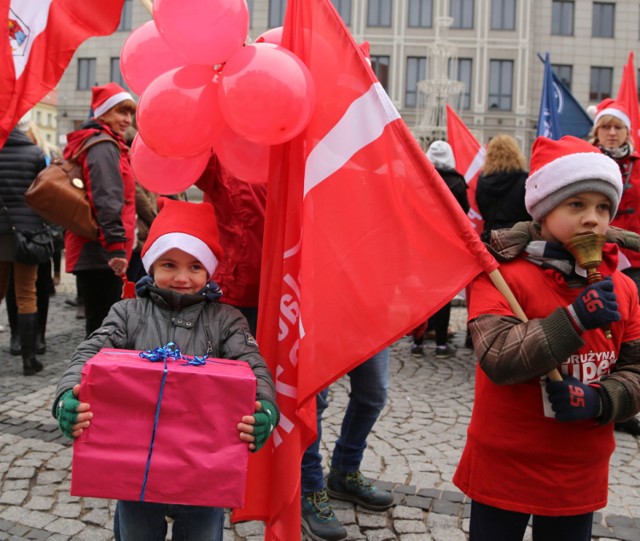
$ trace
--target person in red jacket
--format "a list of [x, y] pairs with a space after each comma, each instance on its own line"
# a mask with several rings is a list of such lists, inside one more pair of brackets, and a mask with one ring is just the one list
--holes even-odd
[[[624, 105], [608, 97], [597, 105], [594, 124], [590, 137], [590, 142], [599, 148], [604, 153], [616, 161], [620, 169], [623, 181], [623, 193], [618, 211], [612, 222], [612, 225], [631, 232], [640, 233], [640, 161], [640, 156], [633, 146], [630, 117]], [[623, 248], [621, 258], [621, 267], [624, 273], [631, 277], [640, 291], [640, 252]], [[615, 424], [615, 429], [626, 432], [636, 436], [640, 436], [640, 421], [634, 417], [626, 421]]]
[[[469, 325], [477, 358], [475, 398], [466, 444], [453, 481], [471, 500], [470, 541], [521, 541], [532, 515], [533, 538], [548, 541], [590, 541], [594, 511], [607, 505], [609, 459], [615, 447], [613, 422], [634, 416], [640, 409], [640, 311], [637, 288], [630, 278], [618, 270], [618, 246], [610, 242], [604, 245], [601, 264], [597, 269], [605, 278], [588, 286], [586, 272], [564, 246], [577, 234], [605, 234], [621, 200], [622, 181], [618, 165], [588, 142], [569, 136], [556, 141], [540, 136], [533, 145], [530, 174], [526, 183], [525, 204], [534, 220], [493, 232], [491, 246], [502, 262], [500, 271], [529, 320], [522, 322], [485, 274], [473, 281], [469, 307]], [[550, 381], [546, 375], [555, 368], [561, 372], [562, 381]], [[610, 325], [611, 339], [604, 331]]]
[[241, 311], [248, 321], [252, 332], [256, 335], [261, 263], [266, 203], [266, 182], [249, 182], [236, 178], [224, 168], [214, 153], [196, 185], [203, 191], [205, 200], [213, 204], [218, 220], [221, 244], [225, 252], [225, 256], [219, 265], [213, 279], [222, 289], [224, 302], [233, 305]]
[[129, 150], [123, 137], [130, 125], [136, 106], [132, 96], [115, 82], [106, 85], [93, 87], [91, 105], [95, 115], [76, 130], [68, 134], [64, 157], [69, 158], [74, 155], [84, 142], [96, 138], [104, 138], [104, 142], [91, 147], [78, 158], [82, 167], [88, 195], [99, 227], [99, 239], [93, 241], [67, 231], [65, 235], [66, 271], [74, 274], [77, 279], [78, 292], [85, 302], [85, 328], [87, 337], [100, 326], [110, 307], [121, 298], [122, 278], [125, 274], [135, 239], [135, 181], [129, 160]]

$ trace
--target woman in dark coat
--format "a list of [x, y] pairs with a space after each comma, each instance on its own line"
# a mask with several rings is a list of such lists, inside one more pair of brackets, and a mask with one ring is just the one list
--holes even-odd
[[484, 229], [481, 236], [485, 242], [489, 242], [491, 231], [495, 229], [509, 228], [519, 221], [530, 221], [531, 217], [527, 211], [524, 204], [525, 184], [528, 175], [525, 159], [515, 139], [507, 135], [502, 134], [495, 137], [488, 143], [486, 157], [481, 176], [479, 177], [476, 189], [476, 201], [484, 222]]
[[13, 284], [17, 306], [17, 324], [18, 334], [22, 346], [23, 374], [27, 376], [33, 375], [43, 369], [43, 365], [36, 357], [35, 351], [37, 327], [36, 282], [38, 269], [38, 264], [26, 264], [15, 261], [14, 236], [12, 227], [20, 231], [35, 231], [43, 228], [44, 224], [43, 219], [26, 205], [24, 194], [37, 175], [45, 166], [45, 155], [19, 128], [14, 128], [0, 151], [0, 213], [0, 301], [6, 296], [10, 274], [14, 276]]
[[[426, 156], [433, 164], [439, 174], [445, 182], [465, 213], [468, 213], [470, 207], [467, 195], [467, 185], [464, 178], [455, 168], [455, 160], [451, 146], [446, 141], [434, 141], [427, 151]], [[429, 319], [426, 330], [434, 329], [436, 346], [435, 357], [442, 359], [451, 357], [455, 352], [455, 348], [448, 344], [449, 325], [451, 306], [450, 302], [445, 305]], [[414, 332], [414, 342], [411, 349], [412, 355], [421, 356], [424, 350], [423, 342], [425, 330], [423, 325]]]

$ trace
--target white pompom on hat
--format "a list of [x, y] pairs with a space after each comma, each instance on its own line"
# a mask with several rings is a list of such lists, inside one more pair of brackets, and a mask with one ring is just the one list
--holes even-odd
[[105, 85], [92, 87], [92, 93], [91, 108], [93, 109], [95, 118], [99, 117], [106, 112], [120, 103], [127, 100], [132, 102], [135, 109], [135, 102], [131, 94], [119, 85], [113, 82], [110, 82]]
[[177, 248], [191, 255], [200, 261], [211, 277], [224, 253], [219, 240], [219, 232], [214, 207], [209, 203], [193, 203], [161, 197], [158, 200], [159, 213], [153, 221], [149, 230], [148, 236], [141, 253], [142, 262], [145, 269], [148, 273], [153, 265], [162, 255], [172, 249]]
[[594, 125], [597, 125], [600, 119], [604, 116], [611, 115], [624, 123], [627, 129], [631, 130], [631, 124], [630, 117], [624, 105], [621, 103], [611, 98], [607, 98], [599, 103], [596, 107], [596, 113], [594, 119]]
[[530, 165], [530, 173], [525, 186], [525, 205], [529, 213], [536, 221], [540, 220], [566, 199], [582, 192], [595, 192], [604, 194], [611, 202], [610, 222], [614, 218], [622, 195], [623, 184], [619, 167], [615, 161], [602, 153], [599, 149], [584, 140], [571, 136], [566, 136], [557, 141], [544, 137], [538, 137], [533, 144]]

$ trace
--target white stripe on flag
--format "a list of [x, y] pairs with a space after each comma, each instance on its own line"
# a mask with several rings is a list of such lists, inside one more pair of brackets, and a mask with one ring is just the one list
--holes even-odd
[[338, 170], [351, 159], [354, 154], [378, 138], [388, 124], [400, 118], [400, 115], [381, 85], [379, 82], [373, 84], [367, 92], [355, 100], [349, 107], [343, 116], [316, 146], [307, 157], [305, 166], [304, 197], [313, 188]]
[[485, 157], [486, 151], [484, 147], [480, 147], [474, 158], [468, 168], [464, 176], [466, 182], [469, 183], [483, 166], [485, 161]]
[[19, 45], [13, 52], [13, 57], [16, 80], [20, 77], [28, 61], [32, 46], [36, 37], [45, 30], [48, 19], [49, 8], [53, 0], [40, 0], [36, 2], [28, 0], [11, 0], [9, 18], [14, 18], [23, 29], [26, 35], [26, 39], [23, 47]]

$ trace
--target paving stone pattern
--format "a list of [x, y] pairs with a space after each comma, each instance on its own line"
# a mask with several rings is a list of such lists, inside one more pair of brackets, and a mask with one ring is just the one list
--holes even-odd
[[[351, 540], [382, 541], [464, 541], [468, 539], [469, 501], [451, 482], [464, 442], [473, 400], [474, 362], [471, 352], [463, 347], [466, 310], [461, 302], [452, 310], [452, 327], [457, 331], [452, 341], [458, 348], [455, 357], [436, 361], [433, 342], [428, 342], [424, 357], [416, 358], [409, 354], [410, 341], [405, 337], [392, 346], [388, 404], [371, 434], [362, 469], [366, 476], [379, 480], [379, 485], [393, 492], [396, 505], [384, 513], [370, 512], [350, 503], [334, 501], [335, 512], [347, 528]], [[83, 320], [75, 319], [75, 309], [64, 302], [75, 298], [73, 277], [65, 275], [51, 302], [44, 372], [34, 377], [22, 377], [20, 358], [8, 355], [9, 335], [4, 304], [0, 309], [0, 323], [6, 327], [0, 334], [0, 521], [0, 540], [105, 541], [113, 539], [112, 528], [114, 501], [70, 496], [71, 444], [60, 433], [49, 412], [56, 384], [74, 348], [83, 339]], [[612, 459], [609, 505], [594, 516], [594, 539], [602, 541], [613, 540], [640, 541], [640, 442], [627, 434], [616, 433], [617, 449]], [[326, 458], [332, 448], [347, 400], [348, 378], [343, 378], [332, 386], [326, 418], [323, 447]], [[263, 539], [263, 523], [251, 522], [231, 525], [227, 515], [224, 541], [257, 541]]]

